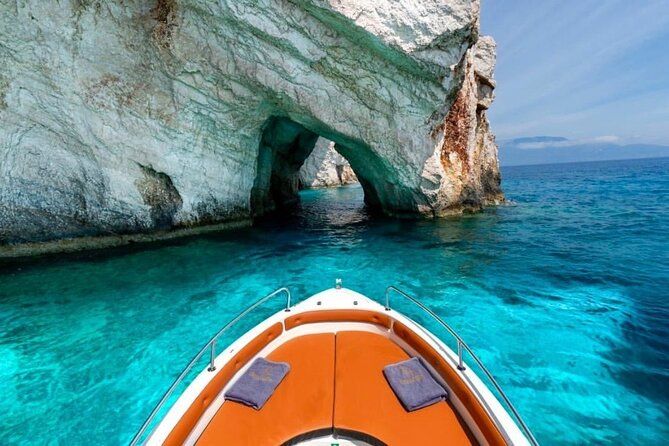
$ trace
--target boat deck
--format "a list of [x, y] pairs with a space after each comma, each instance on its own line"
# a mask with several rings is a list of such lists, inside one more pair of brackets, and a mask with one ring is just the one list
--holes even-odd
[[408, 354], [398, 345], [388, 338], [376, 333], [361, 331], [340, 331], [336, 333], [306, 334], [287, 341], [266, 356], [270, 360], [288, 362], [292, 368], [262, 409], [258, 410], [236, 403], [227, 401], [222, 404], [196, 442], [197, 446], [230, 445], [271, 445], [296, 444], [311, 438], [333, 434], [338, 437], [357, 439], [372, 445], [417, 445], [421, 444], [458, 445], [478, 444], [451, 404], [444, 401], [413, 412], [406, 412], [383, 376], [382, 369], [387, 365], [409, 358]]

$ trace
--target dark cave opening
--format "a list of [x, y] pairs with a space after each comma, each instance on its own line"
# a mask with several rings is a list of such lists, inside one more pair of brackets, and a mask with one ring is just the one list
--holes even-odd
[[299, 191], [304, 186], [300, 181], [300, 169], [314, 149], [317, 141], [321, 136], [334, 141], [338, 151], [350, 164], [364, 191], [366, 205], [371, 209], [379, 208], [376, 191], [371, 182], [366, 179], [364, 168], [365, 164], [349, 154], [361, 152], [357, 146], [352, 150], [351, 145], [345, 146], [347, 142], [330, 133], [313, 131], [288, 117], [271, 117], [265, 124], [259, 145], [256, 175], [251, 195], [251, 212], [254, 217], [294, 207], [299, 203]]

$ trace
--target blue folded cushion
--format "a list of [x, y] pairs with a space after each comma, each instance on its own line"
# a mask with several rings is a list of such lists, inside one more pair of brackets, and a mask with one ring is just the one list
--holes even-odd
[[410, 412], [416, 410], [429, 406], [443, 400], [448, 396], [447, 392], [433, 377], [423, 364], [419, 358], [411, 358], [411, 359], [387, 366], [383, 369], [383, 373], [390, 386], [398, 398], [405, 409]]
[[225, 395], [225, 399], [241, 403], [259, 410], [263, 407], [290, 369], [287, 363], [269, 361], [263, 358], [257, 358], [238, 380], [229, 388]]

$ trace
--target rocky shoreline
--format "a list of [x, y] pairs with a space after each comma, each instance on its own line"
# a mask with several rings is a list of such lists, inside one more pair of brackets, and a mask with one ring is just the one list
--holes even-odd
[[42, 242], [35, 242], [16, 244], [0, 245], [0, 261], [56, 254], [68, 254], [134, 245], [147, 244], [227, 231], [248, 227], [252, 225], [252, 220], [239, 220], [221, 223], [185, 228], [180, 228], [144, 233], [90, 236], [55, 240]]

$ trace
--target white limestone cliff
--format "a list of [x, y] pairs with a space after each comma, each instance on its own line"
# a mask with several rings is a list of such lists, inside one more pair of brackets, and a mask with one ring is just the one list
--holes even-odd
[[479, 0], [109, 0], [0, 0], [0, 187], [0, 245], [88, 236], [141, 233], [245, 219], [294, 200], [299, 183], [299, 169], [320, 136], [334, 141], [360, 180], [368, 203], [391, 215], [441, 215], [475, 209], [501, 200], [497, 150], [484, 113], [492, 101], [494, 41], [479, 37]]
[[301, 187], [306, 188], [316, 188], [335, 187], [357, 183], [358, 181], [356, 176], [347, 160], [336, 151], [335, 147], [335, 143], [324, 138], [319, 138], [316, 143], [313, 150], [300, 169], [299, 174], [299, 179]]

